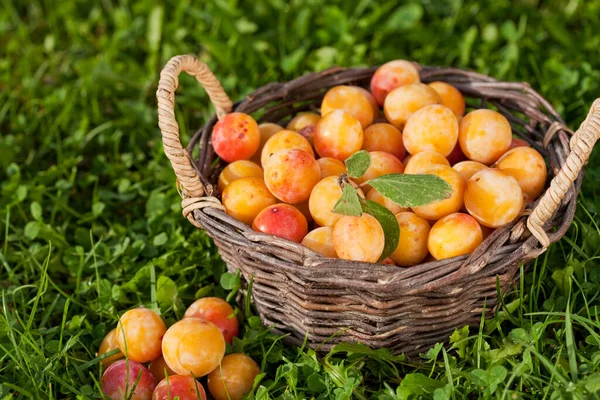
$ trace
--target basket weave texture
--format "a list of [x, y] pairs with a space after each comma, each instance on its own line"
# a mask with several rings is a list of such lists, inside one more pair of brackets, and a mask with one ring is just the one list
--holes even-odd
[[[575, 133], [568, 129], [553, 107], [526, 83], [502, 82], [478, 73], [458, 69], [418, 66], [422, 82], [445, 81], [457, 87], [467, 99], [468, 108], [495, 108], [509, 120], [515, 133], [543, 155], [548, 162], [550, 183], [545, 193], [515, 221], [494, 231], [472, 254], [423, 264], [407, 268], [326, 258], [296, 243], [255, 231], [225, 213], [216, 189], [216, 182], [223, 164], [214, 167], [215, 154], [210, 143], [212, 129], [217, 120], [230, 112], [262, 113], [258, 121], [284, 124], [299, 111], [317, 110], [327, 89], [337, 85], [357, 85], [367, 88], [376, 68], [332, 68], [321, 72], [308, 74], [286, 83], [271, 83], [258, 89], [234, 106], [210, 70], [192, 55], [172, 57], [162, 72], [157, 93], [159, 121], [165, 152], [174, 167], [181, 189], [183, 213], [194, 225], [205, 230], [214, 241], [230, 271], [240, 270], [246, 282], [252, 281], [252, 300], [264, 324], [287, 336], [288, 343], [301, 344], [306, 340], [311, 347], [326, 351], [339, 342], [359, 342], [374, 348], [390, 348], [395, 353], [414, 355], [425, 351], [435, 343], [447, 341], [454, 329], [465, 325], [478, 326], [482, 315], [492, 316], [498, 304], [498, 289], [505, 294], [518, 279], [521, 266], [543, 253], [549, 244], [557, 241], [565, 234], [573, 219], [584, 166], [600, 133], [600, 99], [594, 103], [587, 118]], [[182, 71], [194, 76], [207, 92], [217, 112], [193, 137], [185, 150], [182, 146], [174, 113], [174, 94]], [[199, 159], [193, 159], [192, 154], [198, 147]]]

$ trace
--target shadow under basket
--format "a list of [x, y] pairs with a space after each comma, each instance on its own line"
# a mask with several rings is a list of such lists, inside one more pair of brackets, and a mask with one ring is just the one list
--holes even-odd
[[[216, 120], [233, 111], [262, 115], [257, 121], [284, 124], [299, 111], [317, 110], [327, 89], [337, 85], [355, 85], [367, 88], [376, 68], [332, 68], [321, 72], [308, 74], [286, 83], [271, 83], [258, 89], [234, 106], [210, 70], [192, 55], [174, 56], [162, 71], [157, 92], [159, 124], [162, 133], [164, 149], [173, 166], [181, 189], [183, 213], [193, 225], [206, 231], [216, 244], [230, 271], [235, 272], [239, 269], [246, 282], [253, 281], [250, 295], [262, 321], [276, 332], [287, 335], [286, 340], [293, 344], [302, 344], [306, 338], [312, 348], [325, 351], [342, 342], [359, 342], [374, 348], [390, 348], [392, 352], [413, 356], [425, 352], [437, 342], [447, 342], [454, 329], [467, 325], [479, 326], [482, 314], [493, 316], [499, 300], [498, 287], [504, 295], [519, 278], [520, 267], [543, 253], [550, 243], [558, 241], [567, 231], [574, 217], [577, 198], [583, 175], [582, 170], [600, 133], [600, 99], [594, 103], [587, 118], [576, 133], [569, 130], [552, 106], [526, 83], [502, 82], [481, 74], [458, 69], [418, 66], [422, 82], [445, 81], [459, 89], [465, 97], [469, 108], [494, 108], [508, 119], [515, 134], [525, 140], [545, 157], [549, 166], [549, 183], [544, 194], [513, 222], [494, 231], [472, 254], [423, 264], [407, 268], [326, 258], [297, 243], [255, 231], [225, 213], [216, 189], [216, 182], [223, 165], [214, 166], [215, 155], [210, 138]], [[185, 150], [182, 146], [174, 111], [174, 94], [182, 71], [194, 76], [207, 92], [217, 112], [194, 136]], [[194, 160], [191, 153], [199, 147], [199, 158]]]

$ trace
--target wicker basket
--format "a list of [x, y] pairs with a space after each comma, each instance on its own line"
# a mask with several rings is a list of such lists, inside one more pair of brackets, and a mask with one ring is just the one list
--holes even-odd
[[[494, 231], [472, 254], [407, 268], [326, 258], [296, 243], [254, 231], [248, 226], [225, 214], [216, 191], [216, 181], [222, 165], [213, 169], [215, 156], [210, 140], [213, 126], [217, 120], [233, 110], [247, 113], [264, 112], [258, 121], [284, 123], [299, 111], [318, 109], [325, 91], [332, 86], [347, 84], [367, 87], [376, 68], [333, 68], [317, 73], [311, 73], [286, 83], [270, 83], [233, 105], [210, 70], [193, 56], [174, 56], [162, 71], [157, 93], [159, 121], [165, 152], [172, 164], [181, 187], [183, 213], [193, 225], [206, 231], [214, 240], [230, 271], [240, 270], [246, 282], [253, 278], [252, 299], [263, 323], [280, 333], [288, 333], [286, 340], [299, 345], [307, 338], [309, 346], [325, 351], [340, 342], [359, 342], [374, 348], [391, 348], [393, 352], [414, 355], [425, 351], [436, 342], [447, 341], [454, 329], [466, 325], [479, 326], [481, 315], [492, 316], [498, 303], [497, 284], [503, 293], [509, 290], [518, 279], [521, 263], [526, 263], [543, 253], [549, 244], [557, 241], [565, 234], [573, 219], [584, 166], [600, 133], [600, 99], [595, 102], [587, 118], [576, 133], [569, 130], [549, 103], [525, 83], [501, 82], [484, 75], [458, 69], [419, 66], [422, 82], [445, 81], [457, 87], [466, 97], [471, 108], [484, 108], [491, 104], [509, 119], [515, 134], [528, 142], [547, 159], [552, 180], [545, 194], [528, 208], [525, 214], [513, 222]], [[192, 138], [186, 149], [182, 147], [174, 111], [174, 94], [182, 71], [194, 76], [207, 92], [217, 112]], [[192, 152], [199, 146], [199, 160], [192, 159]]]

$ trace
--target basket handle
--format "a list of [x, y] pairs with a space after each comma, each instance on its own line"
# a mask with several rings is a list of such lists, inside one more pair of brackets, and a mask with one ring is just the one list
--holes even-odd
[[530, 231], [542, 245], [545, 248], [549, 246], [550, 242], [548, 237], [543, 228], [544, 224], [550, 219], [558, 208], [565, 195], [578, 176], [581, 170], [588, 160], [591, 154], [594, 145], [600, 137], [600, 97], [593, 104], [586, 118], [571, 140], [571, 151], [565, 161], [561, 169], [552, 181], [549, 188], [540, 200], [540, 201], [527, 220], [527, 226]]
[[207, 66], [193, 55], [180, 55], [171, 58], [161, 72], [158, 87], [156, 94], [158, 103], [158, 124], [161, 131], [164, 151], [170, 161], [182, 190], [183, 197], [199, 198], [203, 196], [205, 189], [198, 174], [193, 166], [188, 154], [181, 144], [179, 129], [175, 116], [174, 105], [174, 96], [179, 83], [179, 75], [183, 71], [194, 77], [205, 90], [216, 110], [217, 117], [220, 119], [232, 110], [232, 103], [217, 79]]

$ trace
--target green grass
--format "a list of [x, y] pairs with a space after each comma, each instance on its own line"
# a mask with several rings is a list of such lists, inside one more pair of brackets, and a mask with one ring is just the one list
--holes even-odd
[[[169, 324], [196, 298], [207, 294], [233, 298], [237, 279], [227, 275], [210, 239], [183, 219], [171, 169], [162, 151], [156, 119], [155, 93], [159, 70], [172, 55], [194, 52], [210, 65], [233, 100], [270, 81], [281, 81], [334, 65], [350, 66], [373, 65], [401, 57], [427, 64], [471, 68], [501, 79], [527, 81], [554, 104], [572, 128], [578, 127], [594, 98], [600, 95], [600, 0], [438, 1], [372, 4], [369, 0], [341, 2], [262, 0], [247, 2], [227, 0], [153, 2], [149, 0], [55, 1], [1, 0], [0, 17], [0, 399], [99, 398], [100, 365], [94, 356], [101, 340], [124, 310], [142, 304], [158, 309]], [[598, 226], [600, 165], [597, 151], [588, 165], [576, 220], [566, 237], [537, 259], [495, 315], [481, 323], [480, 330], [457, 329], [447, 352], [440, 345], [429, 351], [418, 365], [383, 351], [372, 351], [360, 346], [340, 346], [323, 358], [309, 350], [290, 347], [261, 326], [257, 316], [243, 315], [244, 335], [233, 349], [246, 352], [259, 361], [265, 374], [255, 387], [255, 398], [382, 399], [434, 398], [439, 399], [583, 399], [600, 397], [600, 230]], [[184, 77], [178, 94], [176, 112], [185, 138], [212, 113], [206, 96], [189, 77]]]

